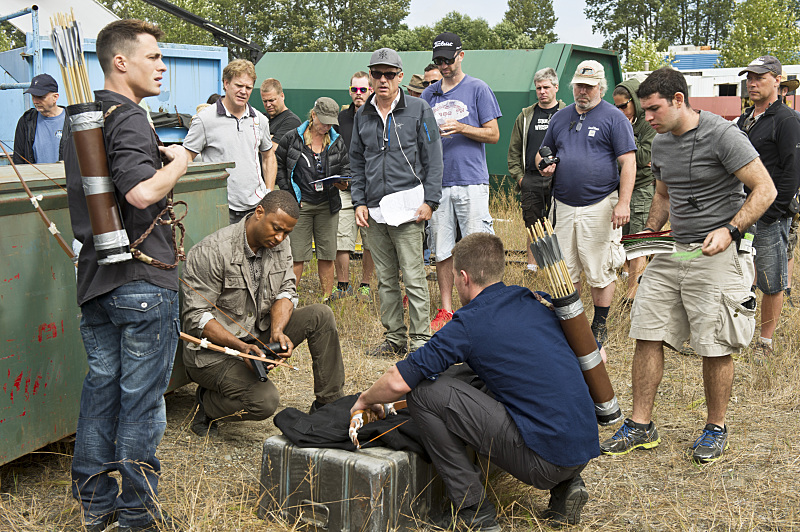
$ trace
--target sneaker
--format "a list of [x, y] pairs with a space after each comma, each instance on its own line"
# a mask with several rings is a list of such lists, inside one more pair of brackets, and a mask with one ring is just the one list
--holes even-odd
[[591, 328], [593, 335], [598, 343], [605, 345], [608, 341], [608, 337], [607, 324], [603, 323], [599, 323], [593, 322]]
[[774, 351], [773, 347], [759, 340], [756, 340], [752, 356], [754, 363], [758, 365], [764, 365], [773, 360], [774, 355]]
[[435, 520], [432, 524], [438, 529], [449, 530], [453, 529], [453, 520], [457, 523], [457, 530], [463, 529], [471, 531], [494, 532], [499, 532], [502, 530], [497, 521], [496, 511], [494, 505], [489, 501], [484, 499], [483, 501], [474, 505], [467, 507], [463, 507], [457, 511], [454, 517], [446, 514]]
[[370, 300], [371, 291], [369, 285], [360, 285], [357, 289], [355, 293], [358, 300], [366, 301]]
[[539, 268], [538, 265], [534, 264], [527, 264], [526, 271], [529, 273], [533, 273], [537, 272]]
[[354, 292], [352, 286], [349, 287], [345, 290], [343, 290], [337, 286], [333, 290], [328, 299], [328, 300], [333, 301], [343, 299], [350, 296], [354, 295]]
[[431, 331], [436, 332], [439, 330], [450, 321], [452, 321], [453, 313], [444, 309], [438, 309], [435, 317], [431, 323]]
[[218, 434], [218, 428], [211, 418], [206, 415], [202, 402], [202, 398], [206, 391], [206, 389], [198, 385], [196, 392], [196, 408], [197, 412], [191, 423], [191, 430], [197, 435], [203, 437], [216, 437]]
[[650, 449], [658, 446], [661, 440], [655, 427], [651, 420], [649, 428], [645, 429], [637, 428], [631, 419], [626, 419], [623, 424], [611, 438], [601, 443], [600, 448], [603, 453], [609, 455], [623, 455], [637, 448]]
[[560, 483], [550, 490], [551, 495], [548, 507], [544, 515], [546, 519], [550, 520], [552, 525], [574, 525], [579, 523], [582, 509], [588, 500], [588, 491], [582, 478], [579, 474], [578, 476]]
[[84, 527], [87, 532], [104, 532], [109, 531], [118, 526], [118, 515], [116, 510], [111, 513], [104, 516], [94, 523], [90, 524], [85, 524]]
[[728, 437], [727, 428], [712, 424], [707, 424], [704, 429], [702, 434], [693, 444], [692, 460], [697, 463], [703, 464], [712, 462], [722, 457], [723, 453], [729, 446], [727, 441]]
[[366, 352], [368, 356], [379, 357], [404, 357], [407, 353], [407, 348], [405, 345], [399, 346], [385, 339], [381, 344], [371, 351]]

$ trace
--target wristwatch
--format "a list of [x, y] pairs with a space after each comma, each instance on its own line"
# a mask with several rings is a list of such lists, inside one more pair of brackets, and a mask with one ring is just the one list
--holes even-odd
[[741, 234], [739, 228], [734, 225], [730, 223], [728, 223], [723, 226], [729, 231], [732, 240], [737, 242], [741, 240]]
[[431, 209], [432, 211], [436, 211], [438, 209], [439, 205], [438, 203], [431, 201], [426, 200], [426, 201], [423, 202], [428, 205]]

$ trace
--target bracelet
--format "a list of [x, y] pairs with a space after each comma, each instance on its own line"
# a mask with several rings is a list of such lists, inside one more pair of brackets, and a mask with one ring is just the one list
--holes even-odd
[[656, 231], [654, 230], [653, 229], [649, 227], [645, 227], [643, 230], [643, 231], [647, 231], [653, 233]]

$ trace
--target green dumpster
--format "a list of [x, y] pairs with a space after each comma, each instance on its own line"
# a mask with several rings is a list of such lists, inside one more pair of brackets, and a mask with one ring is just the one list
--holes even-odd
[[[42, 222], [10, 165], [0, 167], [0, 332], [0, 465], [74, 433], [76, 428], [82, 383], [87, 370], [86, 357], [79, 330], [80, 309], [76, 304], [75, 267]], [[185, 221], [187, 250], [206, 235], [228, 224], [226, 177], [225, 164], [198, 163], [191, 166], [176, 188], [175, 199], [188, 202], [190, 212]], [[40, 205], [68, 243], [72, 240], [65, 185], [63, 164], [31, 165], [18, 166], [35, 197], [41, 195]], [[189, 382], [179, 356], [169, 386], [171, 391]]]
[[[496, 177], [507, 174], [507, 149], [514, 120], [521, 110], [537, 101], [533, 79], [535, 71], [547, 67], [555, 68], [561, 83], [557, 97], [568, 103], [573, 103], [572, 91], [569, 83], [579, 63], [587, 59], [595, 59], [605, 66], [609, 89], [604, 98], [613, 103], [611, 96], [614, 86], [623, 80], [618, 53], [591, 47], [559, 43], [554, 43], [537, 50], [466, 50], [463, 65], [464, 72], [487, 82], [496, 95], [503, 115], [499, 120], [500, 138], [498, 144], [486, 146], [489, 173]], [[277, 78], [283, 86], [286, 105], [304, 120], [318, 96], [330, 96], [342, 106], [351, 102], [348, 92], [350, 78], [356, 71], [366, 71], [371, 52], [346, 53], [342, 52], [303, 52], [291, 53], [274, 52], [265, 54], [256, 66], [257, 86], [266, 78]], [[401, 52], [405, 76], [400, 85], [406, 85], [414, 73], [422, 74], [431, 60], [431, 51]], [[257, 88], [251, 96], [251, 105], [264, 111]]]

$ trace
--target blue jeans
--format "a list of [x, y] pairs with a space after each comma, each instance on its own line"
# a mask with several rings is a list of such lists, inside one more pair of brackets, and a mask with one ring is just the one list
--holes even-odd
[[755, 226], [755, 234], [753, 245], [756, 251], [755, 259], [756, 277], [756, 286], [766, 295], [778, 294], [788, 287], [788, 238], [791, 218], [782, 218], [770, 224], [764, 223], [758, 220]]
[[[154, 455], [166, 429], [166, 413], [163, 395], [167, 389], [176, 351], [179, 329], [178, 293], [143, 281], [134, 281], [83, 304], [80, 328], [88, 359], [89, 370], [83, 384], [72, 469], [73, 496], [82, 503], [86, 525], [96, 523], [115, 510], [119, 511], [119, 526], [142, 526], [160, 517], [155, 504], [161, 462]], [[108, 474], [116, 469], [122, 477], [121, 494], [116, 480]]]

